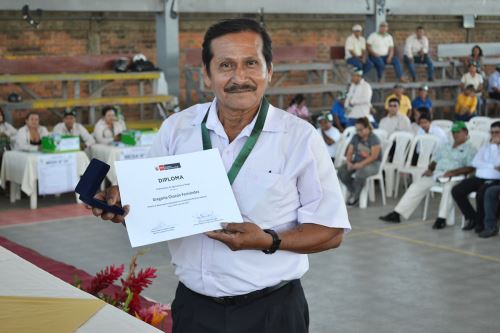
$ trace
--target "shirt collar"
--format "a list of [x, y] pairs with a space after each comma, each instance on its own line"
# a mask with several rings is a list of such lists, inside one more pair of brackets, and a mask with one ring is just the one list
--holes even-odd
[[[270, 104], [269, 107], [265, 123], [264, 122], [263, 132], [280, 132], [285, 131], [283, 116], [280, 111]], [[226, 136], [224, 129], [217, 115], [217, 100], [215, 97], [213, 102], [208, 105], [209, 111], [206, 124], [207, 129], [212, 130], [221, 136]], [[240, 134], [240, 136], [249, 136], [256, 122], [257, 116], [255, 116], [251, 123], [244, 128]], [[195, 125], [201, 125], [207, 111], [207, 107], [204, 107], [198, 116], [194, 118], [192, 124]], [[201, 105], [207, 105], [206, 103]]]

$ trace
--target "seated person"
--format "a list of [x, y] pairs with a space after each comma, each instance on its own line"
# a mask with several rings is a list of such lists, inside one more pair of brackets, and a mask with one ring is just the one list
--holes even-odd
[[416, 134], [421, 135], [428, 134], [436, 136], [439, 140], [441, 144], [447, 144], [449, 140], [447, 134], [438, 126], [433, 125], [430, 114], [428, 113], [421, 112], [419, 118], [418, 125], [419, 123], [419, 128]]
[[333, 119], [333, 123], [336, 128], [341, 132], [343, 132], [346, 127], [348, 127], [348, 121], [345, 115], [345, 109], [344, 102], [345, 104], [346, 94], [344, 93], [340, 93], [337, 99], [333, 105], [331, 110], [330, 113], [332, 115]]
[[477, 67], [477, 72], [482, 75], [481, 65], [482, 65], [483, 56], [483, 52], [480, 46], [479, 45], [475, 45], [471, 50], [471, 55], [467, 58], [465, 59], [464, 63], [466, 67], [467, 68], [470, 64], [474, 63]]
[[[490, 126], [491, 142], [481, 148], [472, 161], [472, 165], [475, 169], [475, 176], [467, 178], [452, 188], [452, 196], [468, 223], [463, 228], [463, 230], [470, 230], [475, 229], [478, 233], [484, 230], [484, 220], [484, 194], [488, 187], [495, 185], [495, 183], [500, 184], [500, 121], [496, 121]], [[476, 192], [476, 205], [477, 209], [473, 208], [469, 201], [468, 196], [471, 192]]]
[[[454, 142], [451, 144], [447, 144], [436, 150], [428, 169], [424, 172], [421, 178], [413, 182], [392, 212], [387, 215], [379, 217], [382, 221], [400, 223], [400, 215], [407, 220], [429, 192], [432, 187], [438, 184], [438, 178], [443, 177], [451, 177], [468, 174], [474, 170], [471, 166], [472, 160], [476, 152], [475, 148], [471, 143], [467, 142], [468, 136], [468, 132], [467, 128], [463, 122], [458, 122], [453, 125], [452, 130]], [[450, 197], [452, 182], [446, 182], [444, 185], [440, 203], [438, 217], [433, 225], [433, 229], [441, 229], [446, 227], [446, 218], [452, 207], [453, 202]]]
[[286, 111], [300, 118], [309, 122], [311, 122], [311, 117], [308, 109], [306, 105], [305, 97], [301, 94], [297, 94], [291, 101], [289, 106]]
[[480, 110], [482, 102], [482, 97], [483, 81], [484, 83], [483, 77], [478, 71], [478, 65], [473, 62], [468, 65], [468, 72], [463, 75], [461, 79], [460, 87], [464, 90], [467, 86], [472, 85], [474, 89], [474, 92], [477, 98], [477, 109]]
[[496, 69], [490, 76], [488, 82], [488, 96], [493, 99], [498, 100], [500, 100], [500, 64], [496, 64]]
[[386, 111], [388, 110], [388, 106], [389, 100], [394, 98], [398, 99], [400, 105], [399, 110], [399, 111], [402, 115], [407, 116], [409, 117], [412, 109], [412, 104], [410, 99], [408, 96], [404, 95], [404, 87], [400, 84], [396, 84], [393, 89], [393, 93], [391, 94], [386, 98], [384, 107]]
[[113, 142], [119, 142], [121, 139], [121, 133], [126, 130], [126, 126], [124, 122], [117, 119], [117, 111], [115, 107], [111, 106], [107, 106], [102, 109], [102, 117], [96, 124], [93, 133], [93, 135], [97, 143], [102, 144], [110, 144]]
[[336, 153], [337, 145], [341, 137], [339, 130], [333, 126], [330, 120], [332, 118], [330, 114], [325, 115], [320, 115], [317, 120], [319, 126], [318, 131], [321, 135], [325, 143], [333, 163], [334, 162]]
[[371, 113], [371, 107], [372, 109], [371, 101], [373, 93], [371, 86], [367, 81], [363, 79], [363, 71], [354, 69], [351, 72], [351, 83], [348, 89], [345, 100], [344, 105], [347, 118], [347, 126], [354, 126], [357, 120], [361, 118], [372, 118]]
[[367, 118], [358, 118], [355, 123], [356, 133], [352, 138], [347, 150], [346, 161], [337, 172], [340, 180], [347, 188], [350, 194], [347, 204], [354, 207], [359, 201], [359, 197], [368, 177], [375, 175], [379, 171], [381, 160], [381, 143], [378, 137], [372, 132], [372, 128]]
[[77, 108], [73, 108], [72, 110], [68, 110], [64, 111], [63, 116], [63, 122], [58, 123], [53, 130], [53, 134], [79, 136], [80, 138], [82, 149], [89, 147], [96, 142], [94, 139], [89, 133], [84, 126], [76, 122], [76, 113], [81, 109]]
[[387, 116], [381, 119], [379, 124], [379, 128], [385, 130], [389, 137], [393, 133], [397, 131], [406, 131], [406, 132], [410, 131], [410, 121], [408, 117], [403, 115], [399, 112], [399, 99], [393, 98], [388, 101], [388, 107]]
[[415, 121], [413, 114], [415, 111], [422, 107], [424, 107], [428, 109], [432, 116], [432, 102], [429, 96], [429, 89], [427, 85], [422, 85], [418, 90], [418, 96], [414, 98], [411, 104], [412, 110], [410, 118], [410, 120]]
[[485, 193], [484, 204], [484, 213], [485, 217], [484, 222], [485, 227], [483, 231], [479, 233], [479, 237], [483, 238], [487, 238], [498, 235], [499, 230], [497, 222], [497, 218], [500, 205], [500, 185], [495, 185], [488, 188]]
[[[14, 127], [5, 120], [5, 115], [3, 110], [0, 106], [0, 139], [4, 140], [6, 144], [3, 148], [10, 146], [10, 142], [14, 142], [17, 131]], [[0, 147], [0, 150], [3, 151], [2, 147]]]
[[362, 34], [362, 29], [361, 25], [357, 24], [352, 27], [352, 35], [347, 38], [345, 44], [345, 58], [347, 63], [357, 69], [362, 70], [365, 75], [371, 69], [373, 65], [368, 58], [366, 47], [366, 41]]
[[25, 119], [25, 126], [21, 127], [18, 131], [15, 138], [15, 150], [32, 151], [36, 151], [40, 150], [41, 142], [41, 138], [49, 135], [47, 128], [39, 125], [39, 117], [38, 113], [34, 112], [29, 112]]
[[382, 22], [379, 26], [379, 30], [370, 34], [367, 40], [367, 49], [369, 54], [369, 58], [376, 68], [378, 81], [381, 81], [385, 68], [385, 64], [392, 64], [394, 68], [397, 79], [402, 82], [406, 82], [407, 80], [403, 78], [403, 72], [398, 58], [394, 54], [394, 44], [392, 36], [388, 32], [389, 26], [387, 22]]
[[477, 104], [478, 99], [474, 93], [474, 88], [472, 85], [468, 85], [463, 92], [458, 95], [457, 101], [455, 105], [455, 120], [469, 121], [475, 115]]
[[412, 134], [417, 135], [417, 134], [420, 129], [419, 123], [420, 115], [423, 114], [430, 114], [429, 110], [425, 107], [421, 107], [417, 109], [412, 111], [412, 115], [410, 129]]
[[416, 81], [416, 74], [415, 63], [420, 64], [427, 64], [427, 81], [433, 81], [433, 73], [434, 69], [432, 60], [429, 55], [429, 43], [428, 39], [425, 35], [424, 27], [420, 26], [416, 28], [416, 33], [412, 34], [408, 36], [405, 43], [404, 52], [404, 61], [408, 67], [412, 77], [413, 81]]

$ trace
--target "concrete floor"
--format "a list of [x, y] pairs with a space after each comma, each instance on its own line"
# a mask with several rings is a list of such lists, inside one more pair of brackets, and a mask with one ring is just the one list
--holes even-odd
[[[477, 332], [486, 333], [500, 331], [500, 324], [497, 318], [500, 307], [500, 238], [480, 239], [473, 233], [461, 231], [458, 225], [437, 231], [431, 229], [432, 221], [421, 222], [421, 210], [409, 220], [397, 225], [383, 223], [376, 218], [390, 211], [395, 205], [395, 200], [390, 200], [385, 208], [379, 202], [365, 210], [356, 208], [349, 211], [353, 230], [345, 239], [339, 250], [310, 255], [310, 270], [302, 280], [309, 303], [311, 320], [310, 333], [342, 332], [347, 333], [369, 332], [374, 333], [400, 332], [465, 333]], [[0, 228], [0, 235], [36, 250], [45, 255], [94, 273], [108, 264], [127, 263], [136, 250], [131, 249], [125, 229], [121, 226], [89, 218], [77, 218], [63, 221]], [[177, 282], [169, 263], [169, 255], [165, 243], [149, 247], [150, 251], [139, 259], [140, 266], [153, 266], [158, 268], [158, 277], [144, 295], [165, 303], [171, 303]], [[432, 202], [428, 218], [435, 218], [437, 202]], [[0, 209], [5, 209], [9, 205], [0, 197]], [[72, 202], [72, 197], [63, 197], [58, 200]]]

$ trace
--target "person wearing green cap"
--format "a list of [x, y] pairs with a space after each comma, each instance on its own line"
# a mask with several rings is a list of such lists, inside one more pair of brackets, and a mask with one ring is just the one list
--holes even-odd
[[455, 122], [452, 128], [454, 142], [440, 147], [434, 154], [428, 168], [423, 174], [421, 178], [412, 183], [396, 206], [392, 212], [384, 216], [378, 217], [385, 222], [400, 223], [400, 216], [408, 219], [429, 192], [431, 188], [440, 182], [444, 183], [443, 190], [439, 207], [438, 217], [433, 225], [433, 229], [441, 229], [446, 227], [446, 218], [451, 210], [453, 202], [451, 198], [451, 191], [452, 187], [455, 183], [451, 181], [451, 177], [468, 174], [473, 171], [472, 163], [476, 150], [472, 144], [468, 141], [468, 132], [467, 128], [463, 122]]
[[66, 135], [76, 136], [80, 137], [82, 149], [89, 147], [95, 143], [94, 138], [89, 133], [85, 127], [79, 123], [76, 122], [76, 115], [80, 108], [74, 108], [70, 110], [65, 110], [63, 114], [63, 121], [55, 125], [53, 130], [53, 134]]

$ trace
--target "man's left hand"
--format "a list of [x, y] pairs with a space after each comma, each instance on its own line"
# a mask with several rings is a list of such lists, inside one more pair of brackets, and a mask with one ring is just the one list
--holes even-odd
[[249, 222], [242, 223], [231, 223], [223, 224], [223, 229], [221, 230], [213, 231], [205, 233], [208, 237], [219, 241], [227, 245], [233, 251], [249, 249], [258, 250], [262, 250], [269, 249], [272, 245], [272, 236], [266, 233], [256, 224]]
[[446, 172], [441, 176], [445, 178], [450, 178], [454, 176], [453, 172], [449, 171], [447, 172]]

